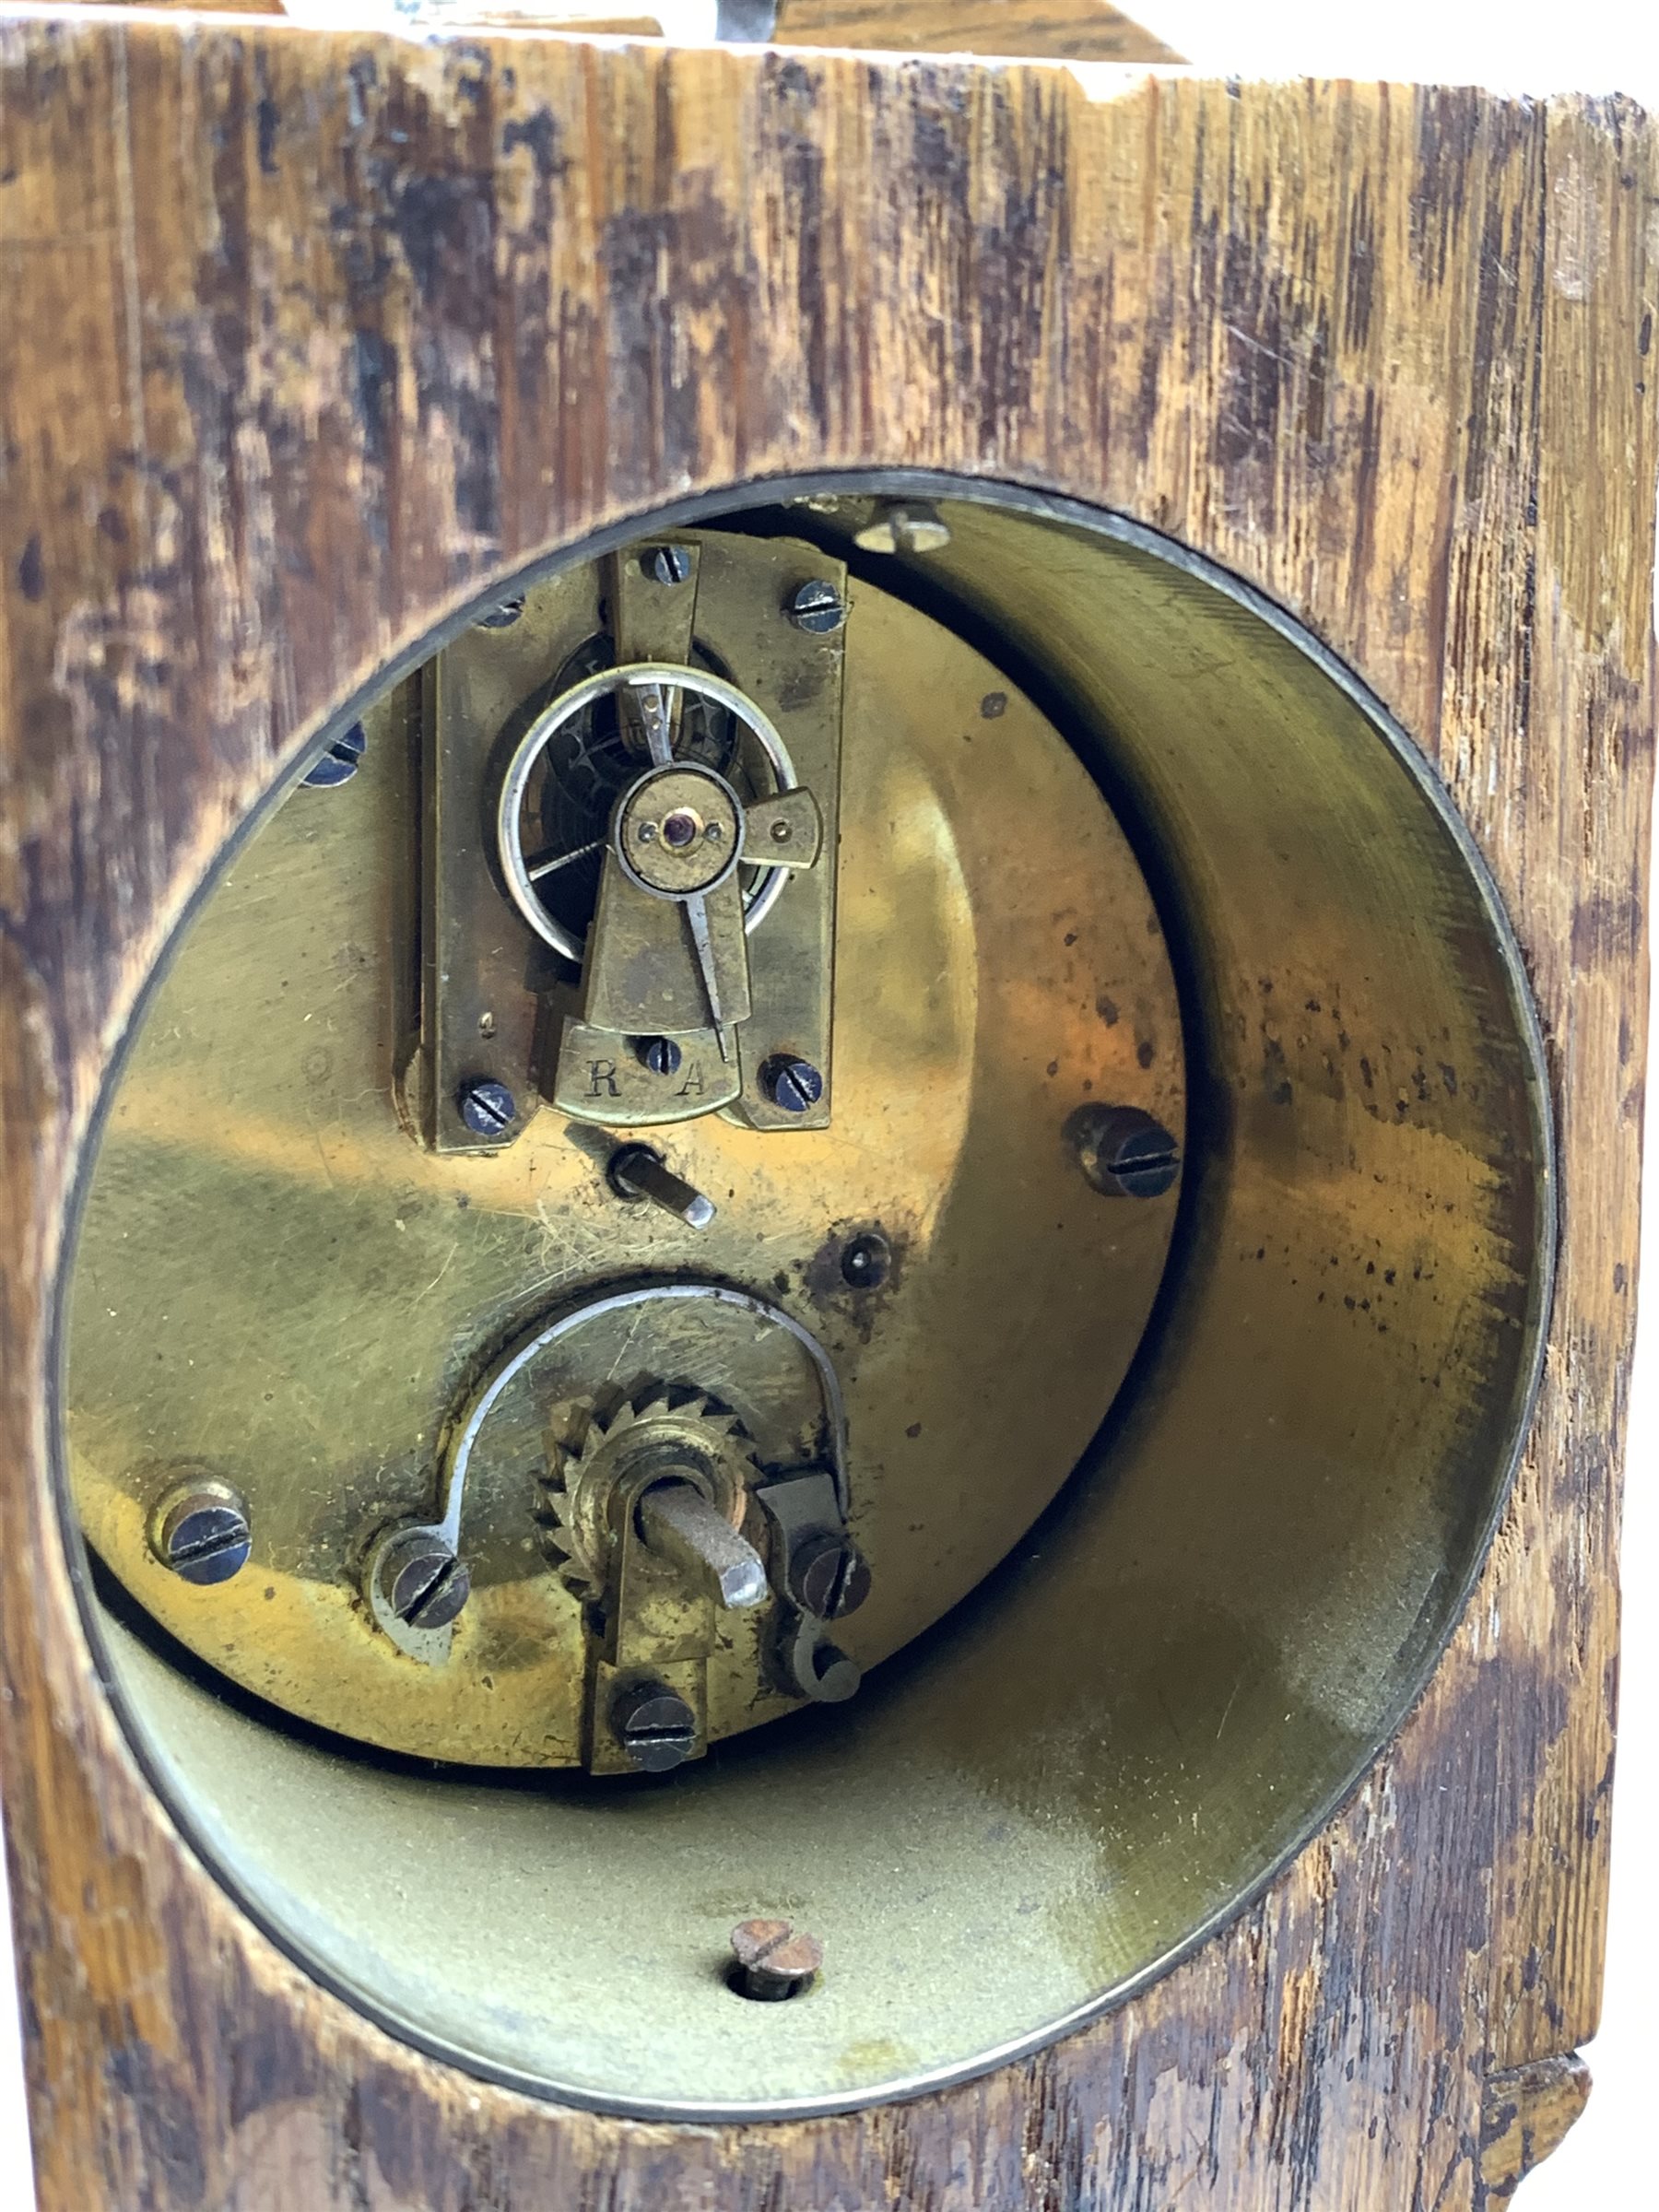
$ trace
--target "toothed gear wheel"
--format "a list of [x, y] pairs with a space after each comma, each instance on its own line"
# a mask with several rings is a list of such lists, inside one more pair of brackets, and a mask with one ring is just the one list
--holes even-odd
[[603, 1415], [592, 1398], [571, 1400], [556, 1409], [549, 1430], [548, 1474], [543, 1478], [547, 1500], [547, 1547], [569, 1589], [585, 1600], [604, 1595], [621, 1518], [655, 1482], [671, 1477], [694, 1481], [735, 1528], [743, 1523], [750, 1483], [758, 1475], [753, 1444], [737, 1418], [712, 1397], [657, 1387]]

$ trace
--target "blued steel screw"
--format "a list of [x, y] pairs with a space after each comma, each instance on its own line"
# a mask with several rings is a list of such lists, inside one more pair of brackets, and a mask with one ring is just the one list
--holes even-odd
[[688, 552], [682, 545], [667, 544], [654, 548], [647, 555], [643, 564], [648, 574], [658, 584], [668, 586], [680, 584], [688, 580], [691, 571], [691, 563]]
[[465, 1080], [457, 1094], [456, 1108], [463, 1124], [470, 1132], [484, 1136], [500, 1135], [509, 1130], [517, 1118], [516, 1103], [511, 1091], [498, 1079], [478, 1077]]
[[854, 1289], [876, 1289], [885, 1283], [890, 1270], [892, 1254], [888, 1241], [877, 1231], [866, 1231], [852, 1239], [843, 1250], [840, 1267], [844, 1281]]
[[793, 1113], [803, 1113], [817, 1104], [823, 1095], [824, 1084], [822, 1074], [814, 1065], [799, 1056], [784, 1054], [768, 1061], [762, 1070], [763, 1088], [770, 1100], [782, 1110]]
[[522, 616], [526, 602], [523, 594], [505, 597], [477, 618], [476, 627], [495, 630], [503, 629], [515, 624]]
[[846, 618], [846, 610], [841, 594], [834, 583], [826, 579], [814, 579], [801, 584], [785, 603], [785, 611], [792, 623], [801, 630], [818, 635], [832, 634], [841, 628]]
[[357, 772], [366, 748], [366, 736], [361, 723], [353, 724], [329, 746], [302, 779], [303, 786], [311, 788], [334, 788], [347, 782]]
[[440, 1537], [418, 1536], [397, 1547], [387, 1562], [386, 1601], [393, 1613], [409, 1627], [429, 1630], [450, 1625], [465, 1607], [470, 1594], [470, 1571]]
[[697, 1722], [691, 1708], [685, 1699], [661, 1681], [644, 1680], [624, 1687], [614, 1697], [609, 1712], [613, 1735], [629, 1762], [644, 1773], [670, 1771], [690, 1757], [696, 1747]]
[[251, 1530], [246, 1509], [236, 1493], [222, 1484], [204, 1483], [184, 1487], [162, 1503], [156, 1523], [151, 1547], [161, 1562], [184, 1581], [197, 1586], [209, 1586], [228, 1581], [244, 1566], [251, 1553]]
[[664, 1036], [640, 1040], [636, 1049], [641, 1064], [652, 1073], [662, 1077], [671, 1077], [679, 1071], [683, 1060], [682, 1048], [673, 1040]]
[[796, 1931], [788, 1920], [755, 1918], [745, 1922], [733, 1930], [730, 1943], [734, 1960], [729, 1984], [736, 1994], [754, 2001], [779, 2002], [803, 1994], [813, 1985], [823, 1965], [823, 1946], [817, 1937]]
[[841, 1618], [861, 1607], [869, 1595], [872, 1579], [868, 1562], [847, 1536], [828, 1533], [806, 1540], [795, 1550], [789, 1565], [790, 1594], [803, 1609], [822, 1619]]
[[1071, 1115], [1065, 1127], [1085, 1175], [1093, 1188], [1106, 1195], [1145, 1198], [1159, 1196], [1171, 1188], [1180, 1172], [1181, 1158], [1176, 1137], [1150, 1114], [1133, 1107], [1089, 1106]]

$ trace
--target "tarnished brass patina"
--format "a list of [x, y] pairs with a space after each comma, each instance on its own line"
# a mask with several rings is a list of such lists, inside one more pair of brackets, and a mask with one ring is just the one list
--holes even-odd
[[[423, 676], [428, 882], [418, 1118], [436, 1149], [484, 1150], [521, 1131], [468, 1128], [455, 1101], [476, 1075], [533, 1071], [559, 1112], [606, 1127], [665, 1124], [723, 1109], [752, 1127], [823, 1126], [829, 1122], [846, 569], [797, 539], [682, 535], [623, 550], [517, 595], [441, 653]], [[820, 1091], [803, 1114], [779, 1108], [764, 1070], [782, 1052], [818, 1070]], [[827, 633], [802, 629], [790, 612], [806, 576], [830, 594], [838, 619]], [[670, 1067], [649, 1063], [648, 1046], [671, 1040]]]
[[[1552, 1159], [1541, 1051], [1519, 959], [1490, 883], [1411, 744], [1316, 644], [1235, 582], [1112, 517], [908, 480], [806, 493], [747, 525], [849, 568], [831, 1124], [765, 1137], [718, 1114], [626, 1136], [659, 1157], [660, 1200], [618, 1194], [611, 1135], [542, 1110], [483, 1158], [424, 1150], [393, 1123], [391, 1085], [418, 791], [395, 700], [372, 722], [366, 767], [338, 792], [298, 794], [229, 873], [154, 1006], [102, 1140], [76, 1270], [69, 1378], [76, 1491], [92, 1542], [140, 1605], [212, 1663], [197, 1672], [112, 1630], [121, 1690], [206, 1851], [312, 1968], [429, 2046], [537, 2089], [686, 2118], [805, 2112], [920, 2089], [1059, 2034], [1212, 1930], [1324, 1821], [1391, 1735], [1460, 1613], [1525, 1430], [1550, 1283]], [[740, 1532], [769, 1573], [762, 1605], [712, 1605], [702, 1568], [658, 1540], [677, 1613], [702, 1602], [715, 1650], [629, 1669], [564, 1571], [553, 1411], [642, 1404], [668, 1382], [735, 1414], [755, 1454]], [[347, 1557], [400, 1517], [416, 1522], [442, 1611], [445, 1528], [459, 1526], [476, 1579], [436, 1664], [367, 1622]], [[190, 1588], [148, 1548], [149, 1507], [217, 1480], [246, 1502], [250, 1559], [214, 1588]], [[293, 1737], [217, 1694], [227, 1674], [343, 1731], [459, 1759], [560, 1765], [596, 1756], [663, 1782], [434, 1771]], [[806, 2003], [746, 2005], [727, 1986], [732, 1928], [758, 1915], [812, 1931], [826, 1964]], [[454, 1436], [499, 1369], [544, 1330], [551, 1362], [495, 1400], [453, 1524]], [[607, 1300], [621, 1279], [670, 1287], [646, 1346]], [[839, 1493], [818, 1356], [845, 1400], [847, 1499]], [[931, 503], [941, 528], [902, 544], [891, 500]], [[561, 578], [594, 621], [604, 579], [594, 563]], [[1135, 876], [1100, 790], [1132, 831], [1159, 906]], [[668, 1649], [657, 1592], [635, 1618]], [[694, 542], [705, 589], [719, 535]]]
[[[337, 791], [298, 790], [234, 865], [180, 953], [131, 1058], [88, 1196], [71, 1327], [69, 1430], [76, 1498], [92, 1547], [148, 1613], [204, 1660], [290, 1713], [380, 1746], [472, 1764], [616, 1766], [594, 1732], [614, 1670], [659, 1657], [697, 1712], [699, 1747], [849, 1688], [981, 1581], [1065, 1479], [1105, 1418], [1142, 1334], [1163, 1269], [1178, 1199], [1104, 1200], [1079, 1171], [1066, 1120], [1090, 1099], [1137, 1106], [1179, 1135], [1184, 1116], [1182, 1026], [1160, 926], [1138, 866], [1095, 783], [1049, 721], [964, 641], [794, 536], [653, 539], [532, 586], [512, 619], [470, 629], [369, 716], [362, 768]], [[626, 928], [584, 980], [604, 1098], [565, 1098], [566, 1061], [545, 1037], [577, 1003], [578, 976], [524, 925], [491, 865], [488, 830], [512, 749], [618, 606], [629, 653], [672, 655], [660, 705], [683, 731], [700, 652], [784, 732], [798, 783], [785, 794], [746, 787], [740, 762], [677, 755], [657, 804], [643, 742], [627, 822], [699, 808], [705, 771], [735, 792], [777, 902], [750, 937], [752, 1010], [725, 1031], [652, 1018], [681, 1051], [668, 1083], [627, 1047]], [[734, 1413], [757, 1461], [745, 1532], [774, 1575], [766, 1605], [728, 1612], [623, 1527], [615, 1583], [576, 1594], [548, 1548], [549, 1432], [560, 1411], [665, 1391]], [[245, 1569], [208, 1593], [167, 1571], [147, 1541], [149, 1513], [186, 1460], [247, 1500], [253, 1547]], [[470, 1579], [453, 1618], [400, 1618], [384, 1595], [384, 1560], [414, 1535], [436, 1574], [453, 1552]], [[628, 1202], [607, 1172], [622, 1136], [645, 1138], [705, 1212]], [[470, 1131], [451, 1093], [467, 1077], [503, 1083], [519, 1109], [510, 1132]], [[695, 1066], [731, 1071], [733, 1116], [651, 1107]], [[779, 611], [813, 577], [848, 593], [848, 619], [829, 635], [804, 630]], [[829, 1625], [798, 1589], [846, 1590], [821, 1547], [847, 1539], [868, 1600]], [[766, 1070], [789, 1053], [822, 1073], [824, 1096], [794, 1112], [765, 1089]], [[424, 826], [425, 1047], [409, 1058]], [[557, 1333], [469, 1428], [500, 1361], [551, 1328]], [[803, 1339], [818, 1347], [845, 1406], [840, 1446]], [[653, 1282], [712, 1294], [615, 1308], [618, 1290]], [[638, 912], [680, 929], [680, 908], [624, 882]], [[684, 580], [659, 584], [645, 567], [670, 542], [683, 550]], [[696, 991], [698, 963], [678, 935], [678, 974]], [[668, 1658], [664, 1607], [690, 1640]]]

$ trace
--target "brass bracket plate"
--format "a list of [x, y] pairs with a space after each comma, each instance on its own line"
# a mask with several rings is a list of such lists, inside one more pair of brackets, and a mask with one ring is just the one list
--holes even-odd
[[[560, 670], [601, 628], [601, 570], [588, 563], [525, 594], [514, 618], [493, 618], [467, 631], [425, 667], [418, 677], [422, 730], [422, 872], [420, 1032], [418, 1057], [405, 1086], [410, 1118], [429, 1147], [440, 1154], [496, 1151], [521, 1128], [530, 1104], [542, 991], [557, 978], [558, 959], [523, 924], [499, 887], [494, 871], [493, 794], [503, 752], [531, 700], [539, 704], [550, 694]], [[457, 1103], [462, 1086], [477, 1076], [503, 1083], [522, 1108], [515, 1128], [501, 1134], [474, 1132], [464, 1121]]]
[[[819, 1462], [822, 1440], [792, 1418], [801, 1357], [787, 1329], [757, 1334], [738, 1297], [759, 1296], [819, 1344], [841, 1381], [855, 1477], [842, 1511], [874, 1579], [869, 1601], [830, 1634], [866, 1673], [977, 1584], [1088, 1449], [1138, 1341], [1164, 1265], [1178, 1193], [1130, 1203], [1089, 1187], [1065, 1128], [1087, 1100], [1142, 1108], [1180, 1136], [1184, 1077], [1175, 990], [1145, 880], [1084, 768], [1034, 706], [964, 641], [872, 584], [853, 585], [844, 666], [833, 1125], [773, 1140], [715, 1112], [681, 1125], [665, 1155], [718, 1209], [705, 1226], [620, 1199], [606, 1173], [612, 1140], [551, 1112], [532, 1113], [514, 1143], [417, 1147], [389, 1109], [391, 1011], [415, 963], [406, 900], [431, 801], [410, 771], [402, 694], [371, 712], [362, 769], [338, 791], [297, 793], [238, 862], [184, 944], [130, 1057], [88, 1197], [70, 1335], [69, 1463], [87, 1536], [139, 1605], [206, 1662], [306, 1720], [391, 1748], [482, 1764], [568, 1768], [582, 1761], [589, 1645], [583, 1610], [552, 1569], [538, 1524], [547, 1394], [653, 1380], [698, 1385], [735, 1406], [770, 1473]], [[487, 873], [477, 809], [472, 873], [445, 874], [449, 1078], [474, 1066], [521, 1086], [531, 1052], [530, 934]], [[426, 703], [478, 757], [601, 630], [601, 571], [592, 566], [535, 588], [513, 624], [447, 648]], [[364, 1612], [363, 1563], [386, 1529], [439, 1527], [466, 1563], [472, 1590], [440, 1663], [421, 1665]], [[478, 1430], [461, 1503], [458, 1426], [500, 1347], [629, 1284], [726, 1285], [643, 1336], [620, 1307], [603, 1343], [523, 1374]], [[254, 1550], [245, 1571], [209, 1591], [168, 1573], [149, 1544], [151, 1513], [189, 1464], [233, 1486], [248, 1505]], [[772, 1665], [780, 1620], [733, 1614], [706, 1665], [709, 1739], [730, 1737], [788, 1710]], [[731, 665], [759, 617], [712, 534], [699, 561], [709, 650]], [[817, 870], [791, 881], [766, 929], [829, 925], [828, 909], [794, 903]], [[762, 542], [780, 597], [805, 571], [777, 540]], [[889, 1255], [874, 1285], [852, 1263], [873, 1238]], [[516, 1060], [485, 1058], [522, 1006]], [[755, 1365], [768, 1344], [783, 1355], [761, 1391]]]
[[[547, 581], [454, 640], [421, 678], [425, 792], [420, 1056], [409, 1118], [438, 1153], [495, 1151], [514, 1138], [542, 1095], [570, 1116], [616, 1128], [665, 1124], [719, 1110], [751, 1129], [827, 1127], [832, 1115], [832, 1017], [844, 629], [819, 635], [792, 621], [789, 606], [803, 583], [827, 581], [845, 600], [845, 565], [801, 541], [706, 533], [648, 541]], [[493, 811], [508, 757], [539, 712], [580, 672], [640, 660], [725, 670], [782, 735], [800, 785], [814, 795], [815, 865], [793, 865], [790, 881], [749, 941], [747, 1011], [724, 1031], [671, 1022], [683, 1062], [668, 1082], [641, 1065], [621, 1015], [612, 1004], [584, 1004], [574, 967], [535, 936], [506, 898], [494, 850]], [[803, 1112], [792, 1112], [769, 1097], [762, 1071], [782, 1054], [806, 1059], [823, 1077], [821, 1096]], [[508, 1129], [470, 1129], [457, 1105], [464, 1086], [481, 1077], [504, 1084], [520, 1111]], [[761, 794], [759, 804], [793, 825], [790, 797]], [[594, 927], [606, 927], [603, 889]]]

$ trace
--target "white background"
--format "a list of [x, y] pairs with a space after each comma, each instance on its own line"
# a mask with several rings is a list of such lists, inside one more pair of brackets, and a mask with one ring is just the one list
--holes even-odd
[[[1650, 2201], [1651, 2100], [1659, 2041], [1659, 1912], [1646, 1882], [1659, 1835], [1659, 1320], [1642, 1327], [1631, 1408], [1623, 1569], [1626, 1612], [1606, 1995], [1602, 2030], [1589, 2055], [1597, 2085], [1586, 2115], [1560, 2150], [1524, 2185], [1521, 2212], [1587, 2212]], [[1124, 0], [1130, 10], [1197, 65], [1237, 76], [1318, 75], [1478, 83], [1521, 91], [1631, 91], [1659, 112], [1659, 0], [1554, 0], [1547, 6], [1518, 0], [1390, 0], [1368, 9], [1265, 0]], [[0, 2207], [27, 2206], [31, 2190], [21, 2098], [17, 2021], [3, 1968], [10, 1915], [0, 1912]], [[1641, 1253], [1649, 1315], [1659, 1315], [1659, 1202], [1650, 1207]], [[659, 0], [657, 13], [693, 36], [712, 27], [712, 0]], [[378, 10], [317, 0], [294, 0], [292, 13], [364, 18]], [[1653, 1147], [1659, 1119], [1650, 1102], [1647, 1135]], [[88, 2212], [129, 2212], [127, 2207], [88, 2206]]]

